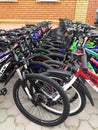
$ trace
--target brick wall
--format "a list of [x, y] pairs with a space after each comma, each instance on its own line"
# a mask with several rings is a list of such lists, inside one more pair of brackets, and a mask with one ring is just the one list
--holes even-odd
[[85, 22], [86, 18], [87, 11], [88, 7], [88, 4], [89, 0], [77, 0], [76, 3], [75, 16], [75, 21], [81, 21]]
[[60, 0], [60, 2], [36, 2], [36, 0], [17, 0], [17, 2], [0, 2], [0, 22], [3, 23], [9, 23], [7, 22], [12, 23], [29, 23], [36, 22], [38, 20], [49, 20], [58, 21], [59, 18], [68, 18], [72, 20], [74, 19], [75, 9], [76, 4], [76, 0]]
[[86, 22], [90, 24], [94, 25], [95, 18], [96, 12], [96, 8], [98, 8], [98, 0], [89, 0], [88, 10], [87, 13]]
[[51, 20], [57, 23], [58, 19], [61, 18], [69, 18], [69, 19], [77, 21], [77, 20], [80, 21], [86, 22], [93, 25], [94, 23], [96, 11], [96, 9], [98, 6], [98, 0], [60, 0], [60, 2], [36, 2], [36, 0], [17, 0], [17, 2], [0, 2], [0, 23], [11, 23], [9, 24], [15, 23], [13, 24], [18, 23], [22, 24], [25, 23], [35, 23], [44, 20]]

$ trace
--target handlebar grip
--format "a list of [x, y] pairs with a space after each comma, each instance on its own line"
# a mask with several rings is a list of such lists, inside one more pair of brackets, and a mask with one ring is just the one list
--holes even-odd
[[87, 55], [85, 54], [83, 54], [81, 58], [82, 58], [82, 70], [85, 72], [87, 72], [88, 68], [87, 63]]

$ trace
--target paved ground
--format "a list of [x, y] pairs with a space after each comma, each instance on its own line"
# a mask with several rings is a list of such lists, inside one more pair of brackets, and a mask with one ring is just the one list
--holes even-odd
[[[96, 107], [92, 107], [89, 102], [88, 100], [85, 108], [81, 113], [77, 115], [72, 117], [68, 117], [66, 121], [60, 125], [55, 127], [50, 128], [48, 127], [44, 127], [36, 124], [30, 121], [21, 114], [15, 105], [13, 99], [12, 92], [13, 88], [13, 84], [14, 84], [17, 78], [17, 76], [16, 74], [12, 80], [6, 85], [6, 87], [8, 90], [8, 92], [6, 96], [0, 96], [0, 130], [34, 130], [32, 129], [41, 130], [61, 130], [59, 129], [66, 130], [98, 130], [98, 95], [94, 90], [90, 89], [91, 92], [94, 100], [95, 106]], [[0, 88], [4, 87], [3, 86], [3, 84], [0, 84]]]
[[8, 24], [0, 24], [0, 29], [9, 30], [9, 29], [20, 28], [21, 26], [25, 26], [23, 25], [19, 25], [15, 24], [9, 25], [11, 24], [6, 25]]
[[[0, 96], [0, 130], [35, 130], [33, 129], [40, 130], [61, 130], [59, 129], [64, 130], [98, 130], [98, 92], [97, 94], [94, 90], [90, 89], [90, 91], [92, 94], [94, 101], [95, 105], [93, 108], [90, 104], [88, 100], [85, 108], [81, 113], [77, 115], [72, 117], [68, 117], [68, 118], [65, 122], [58, 126], [50, 128], [51, 127], [44, 127], [36, 124], [30, 121], [21, 114], [15, 105], [13, 99], [12, 95], [13, 85], [14, 84], [16, 79], [17, 79], [17, 76], [15, 76], [6, 86], [6, 87], [8, 90], [8, 92], [6, 96]], [[0, 88], [4, 87], [2, 86], [4, 85], [0, 84]], [[7, 29], [11, 28], [8, 25]], [[4, 27], [3, 25], [4, 29], [6, 26]], [[14, 26], [13, 27], [14, 29]]]

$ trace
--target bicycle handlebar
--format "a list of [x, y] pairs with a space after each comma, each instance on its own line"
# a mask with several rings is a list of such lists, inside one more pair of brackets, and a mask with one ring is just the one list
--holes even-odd
[[82, 57], [81, 58], [82, 66], [82, 70], [85, 72], [87, 72], [88, 68], [87, 63], [87, 56], [85, 52], [85, 50], [82, 51], [84, 51]]

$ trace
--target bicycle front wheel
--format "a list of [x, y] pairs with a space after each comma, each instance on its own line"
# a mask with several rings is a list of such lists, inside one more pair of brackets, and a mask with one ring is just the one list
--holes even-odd
[[[16, 105], [20, 111], [21, 112], [22, 112], [24, 116], [28, 118], [30, 120], [38, 124], [46, 126], [55, 126], [60, 124], [68, 117], [70, 109], [69, 102], [67, 97], [63, 90], [58, 83], [53, 80], [48, 78], [48, 77], [42, 75], [34, 74], [29, 74], [28, 76], [27, 74], [25, 81], [17, 80], [14, 86], [13, 93], [14, 100], [16, 104]], [[26, 84], [26, 86], [29, 91], [29, 92], [32, 97], [32, 99], [30, 98], [29, 97], [27, 93], [24, 88], [24, 81]]]

